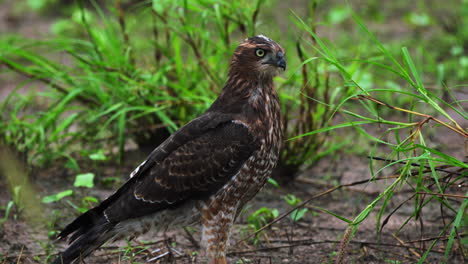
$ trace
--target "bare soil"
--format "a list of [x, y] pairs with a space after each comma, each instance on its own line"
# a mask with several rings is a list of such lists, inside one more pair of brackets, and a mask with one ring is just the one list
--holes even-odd
[[[261, 207], [276, 208], [282, 214], [292, 208], [281, 198], [290, 193], [304, 200], [322, 193], [339, 184], [347, 184], [371, 178], [367, 158], [346, 154], [339, 154], [331, 158], [323, 159], [310, 170], [305, 173], [287, 187], [278, 188], [268, 185], [254, 198], [236, 222], [229, 252], [229, 263], [333, 263], [340, 249], [340, 243], [348, 226], [345, 222], [314, 208], [300, 221], [295, 222], [288, 216], [273, 225], [257, 236], [257, 243], [253, 243], [253, 230], [248, 227], [247, 219], [250, 214]], [[430, 205], [424, 208], [419, 219], [412, 219], [398, 232], [403, 223], [412, 215], [414, 208], [414, 200], [402, 205], [391, 217], [379, 235], [376, 231], [377, 216], [381, 203], [378, 204], [371, 214], [361, 225], [347, 248], [345, 263], [415, 263], [442, 230], [444, 223], [452, 214], [446, 211], [445, 220], [441, 216], [439, 207]], [[174, 253], [174, 258], [163, 257], [153, 263], [203, 263], [203, 258], [193, 254], [200, 251], [190, 240], [186, 232], [182, 230], [175, 230], [165, 234], [145, 235], [130, 243], [135, 247], [144, 242], [150, 242], [148, 250], [134, 249], [123, 256], [128, 244], [124, 240], [110, 243], [94, 253], [86, 263], [130, 263], [129, 255], [133, 261], [145, 262], [167, 251], [167, 243], [173, 246], [184, 255]], [[66, 243], [49, 240], [47, 232], [52, 229], [44, 224], [36, 223], [30, 219], [8, 219], [0, 230], [0, 252], [7, 257], [4, 263], [42, 263], [50, 253], [62, 250], [66, 247]], [[308, 205], [321, 207], [347, 218], [352, 219], [385, 189], [395, 179], [387, 179], [339, 189], [312, 200]], [[59, 203], [45, 205], [43, 217], [50, 223], [58, 223], [54, 229], [59, 229], [79, 214], [65, 201], [66, 200], [79, 204], [81, 197], [91, 195], [102, 200], [109, 195], [118, 187], [119, 182], [107, 187], [98, 181], [96, 188], [84, 190], [80, 193]], [[35, 184], [39, 197], [72, 188], [70, 171], [58, 167], [38, 171], [30, 180]], [[117, 176], [124, 182], [128, 174], [143, 156], [136, 151], [127, 152], [124, 164], [109, 163], [98, 168], [90, 164], [89, 171], [93, 171], [101, 178]], [[383, 218], [413, 194], [407, 187], [403, 187], [392, 197]], [[437, 243], [428, 256], [426, 263], [441, 263], [446, 243], [443, 239]], [[450, 258], [449, 263], [464, 263], [463, 255], [455, 242], [454, 254]], [[4, 205], [12, 198], [7, 191], [0, 194], [0, 204]], [[200, 240], [199, 228], [194, 228], [195, 242]], [[6, 182], [0, 181], [0, 189], [7, 189]], [[45, 252], [47, 243], [53, 247], [52, 252]], [[455, 194], [463, 194], [462, 190], [449, 190]], [[60, 212], [56, 219], [53, 210]], [[39, 256], [39, 260], [35, 260], [33, 256]], [[150, 253], [161, 248], [160, 252]]]

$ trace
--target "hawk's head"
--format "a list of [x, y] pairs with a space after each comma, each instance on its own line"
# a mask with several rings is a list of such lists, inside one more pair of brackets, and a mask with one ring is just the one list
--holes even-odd
[[233, 56], [230, 67], [230, 72], [244, 75], [273, 76], [277, 74], [279, 69], [286, 70], [286, 61], [284, 55], [284, 49], [277, 43], [269, 38], [262, 35], [258, 35], [253, 37], [245, 39], [236, 49]]

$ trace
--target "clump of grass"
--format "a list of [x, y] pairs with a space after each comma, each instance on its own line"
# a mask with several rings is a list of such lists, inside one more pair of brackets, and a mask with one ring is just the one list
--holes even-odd
[[[206, 109], [222, 85], [226, 72], [217, 66], [226, 63], [233, 48], [230, 37], [235, 30], [246, 36], [253, 34], [256, 17], [262, 1], [243, 6], [229, 5], [223, 1], [212, 3], [199, 2], [187, 3], [180, 7], [164, 2], [155, 1], [152, 6], [147, 4], [139, 7], [135, 10], [125, 10], [119, 5], [106, 11], [115, 14], [110, 16], [94, 4], [95, 16], [81, 5], [77, 5], [72, 20], [85, 36], [72, 37], [60, 35], [52, 39], [36, 41], [15, 36], [2, 38], [1, 42], [0, 63], [10, 70], [21, 74], [40, 87], [41, 92], [33, 92], [25, 96], [14, 91], [2, 104], [1, 138], [4, 143], [15, 146], [19, 151], [27, 153], [29, 162], [35, 164], [45, 164], [59, 158], [67, 158], [76, 168], [78, 153], [89, 154], [114, 144], [117, 153], [123, 156], [126, 139], [131, 138], [147, 153], [169, 136], [171, 132]], [[32, 112], [30, 105], [39, 105], [40, 109]], [[65, 64], [57, 61], [57, 56], [70, 62]], [[210, 27], [216, 27], [213, 31], [203, 30]], [[223, 45], [211, 45], [216, 41]], [[195, 27], [190, 25], [204, 25]]]
[[[377, 146], [386, 146], [389, 151], [383, 160], [388, 162], [381, 166], [371, 160], [370, 167], [373, 178], [387, 168], [397, 169], [397, 176], [379, 195], [349, 222], [349, 226], [344, 235], [337, 258], [337, 263], [343, 263], [346, 253], [346, 248], [361, 224], [379, 204], [376, 234], [380, 234], [382, 229], [402, 204], [393, 209], [389, 208], [389, 200], [403, 188], [411, 190], [413, 195], [403, 203], [414, 202], [414, 211], [398, 229], [402, 230], [411, 220], [420, 222], [422, 208], [435, 204], [439, 205], [442, 219], [441, 230], [437, 238], [427, 247], [422, 247], [419, 253], [419, 263], [423, 263], [437, 243], [441, 243], [441, 238], [446, 237], [444, 261], [448, 262], [455, 242], [462, 248], [467, 246], [460, 237], [464, 220], [468, 194], [457, 187], [463, 185], [468, 172], [468, 164], [431, 146], [426, 134], [430, 133], [428, 124], [436, 124], [445, 128], [445, 133], [456, 133], [459, 137], [461, 146], [468, 137], [468, 132], [444, 109], [450, 109], [453, 113], [467, 120], [468, 115], [458, 100], [448, 102], [425, 87], [423, 79], [406, 47], [401, 48], [402, 63], [367, 29], [360, 17], [353, 13], [354, 20], [382, 54], [379, 60], [370, 60], [360, 59], [359, 61], [389, 72], [398, 77], [405, 88], [397, 89], [388, 89], [362, 88], [349, 70], [350, 66], [338, 58], [329, 46], [307, 23], [297, 16], [300, 26], [314, 38], [317, 44], [316, 49], [321, 59], [336, 67], [345, 82], [359, 89], [338, 104], [331, 106], [335, 112], [346, 118], [347, 122], [302, 134], [298, 138], [344, 127], [353, 127], [368, 140], [375, 143], [375, 147], [369, 155], [374, 158]], [[410, 103], [406, 107], [394, 106], [379, 98], [385, 93], [405, 97]], [[395, 121], [380, 114], [383, 106], [393, 113], [403, 113], [409, 121]], [[388, 127], [382, 135], [374, 135], [363, 128], [364, 124]], [[352, 110], [355, 101], [359, 104], [359, 111]], [[444, 117], [445, 121], [435, 115]], [[423, 230], [421, 225], [421, 235]]]
[[[262, 0], [247, 3], [219, 1], [211, 2], [198, 1], [186, 2], [179, 6], [163, 1], [141, 4], [124, 9], [118, 0], [116, 5], [101, 7], [94, 3], [91, 12], [79, 2], [72, 10], [70, 20], [62, 19], [51, 27], [57, 35], [51, 39], [37, 41], [16, 36], [6, 37], [1, 40], [0, 63], [10, 70], [26, 77], [30, 82], [19, 85], [37, 86], [38, 91], [33, 91], [25, 95], [14, 91], [1, 105], [4, 113], [0, 127], [0, 139], [6, 144], [14, 146], [21, 152], [26, 154], [30, 164], [45, 165], [57, 159], [66, 159], [69, 168], [79, 169], [79, 160], [93, 153], [106, 149], [106, 154], [116, 154], [122, 157], [126, 143], [130, 138], [145, 152], [149, 152], [163, 141], [178, 127], [201, 113], [207, 108], [221, 88], [227, 73], [227, 63], [239, 39], [257, 34], [260, 10], [270, 4]], [[289, 65], [296, 65], [278, 80], [285, 116], [287, 137], [317, 129], [329, 123], [332, 113], [326, 105], [338, 99], [339, 91], [330, 89], [326, 63], [306, 59], [313, 50], [305, 43], [315, 41], [307, 37], [290, 40], [271, 35], [287, 48]], [[285, 142], [276, 174], [282, 183], [293, 179], [299, 171], [341, 146], [327, 143], [325, 134]], [[317, 2], [311, 1], [309, 11], [314, 20]], [[37, 105], [37, 111], [31, 111], [31, 105]], [[342, 93], [347, 93], [348, 88], [343, 88]]]
[[15, 219], [23, 218], [28, 222], [36, 224], [44, 221], [44, 216], [41, 204], [36, 200], [37, 191], [28, 178], [26, 172], [22, 169], [22, 165], [16, 158], [10, 150], [1, 145], [0, 146], [0, 155], [2, 158], [0, 162], [0, 175], [4, 175], [7, 184], [11, 192], [12, 199], [10, 200], [5, 208], [5, 216], [0, 220], [0, 229], [2, 228], [1, 224], [7, 221], [9, 217]]
[[[298, 58], [301, 62], [300, 66], [292, 71], [296, 71], [286, 83], [288, 87], [292, 87], [297, 90], [294, 94], [298, 94], [293, 103], [287, 98], [283, 98], [283, 111], [285, 114], [285, 131], [288, 138], [295, 135], [303, 134], [307, 132], [316, 130], [328, 125], [333, 114], [328, 105], [338, 100], [340, 93], [346, 94], [352, 88], [336, 89], [331, 89], [330, 76], [327, 66], [323, 61], [317, 60], [317, 57], [311, 57], [310, 53], [315, 54], [317, 53], [309, 48], [316, 44], [314, 39], [305, 35], [296, 41], [295, 49]], [[276, 169], [273, 173], [273, 177], [279, 180], [283, 183], [291, 182], [301, 171], [307, 168], [326, 155], [339, 148], [343, 144], [333, 144], [326, 141], [327, 137], [326, 133], [322, 134], [316, 134], [309, 137], [302, 137], [292, 141], [285, 141], [282, 150], [279, 162]], [[307, 16], [307, 23], [313, 32], [316, 32], [317, 1], [310, 1]]]

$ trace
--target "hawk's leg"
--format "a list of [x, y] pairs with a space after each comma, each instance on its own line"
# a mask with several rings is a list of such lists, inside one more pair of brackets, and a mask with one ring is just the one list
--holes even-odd
[[234, 205], [216, 203], [216, 202], [208, 207], [205, 207], [202, 211], [202, 241], [206, 250], [206, 255], [213, 264], [226, 264], [226, 252], [230, 233], [235, 217], [237, 207], [237, 203]]

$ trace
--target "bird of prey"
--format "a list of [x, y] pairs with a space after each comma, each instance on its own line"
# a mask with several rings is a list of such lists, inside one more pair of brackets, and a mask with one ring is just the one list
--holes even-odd
[[145, 161], [132, 172], [128, 181], [113, 194], [97, 206], [78, 217], [60, 233], [59, 238], [65, 238], [71, 235], [69, 240], [71, 244], [64, 252], [60, 253], [54, 263], [77, 263], [107, 241], [137, 236], [150, 230], [163, 231], [176, 226], [185, 226], [200, 222], [202, 227], [202, 243], [205, 248], [205, 254], [212, 264], [226, 263], [226, 250], [231, 228], [235, 219], [247, 201], [253, 198], [267, 180], [278, 159], [283, 133], [279, 98], [273, 84], [273, 77], [286, 68], [285, 51], [279, 44], [262, 34], [244, 40], [235, 50], [230, 62], [227, 80], [221, 93], [205, 113], [183, 126], [152, 152]]

